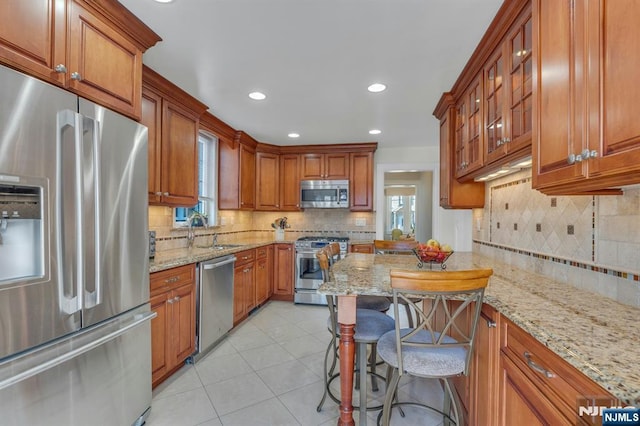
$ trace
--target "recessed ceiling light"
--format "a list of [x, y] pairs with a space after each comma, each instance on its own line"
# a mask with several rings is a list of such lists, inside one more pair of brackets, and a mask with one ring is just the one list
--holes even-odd
[[373, 129], [369, 131], [369, 135], [370, 134], [374, 135], [381, 134], [381, 130], [377, 129]]
[[170, 3], [174, 1], [172, 0], [155, 0], [156, 2], [161, 3]]
[[384, 91], [386, 89], [386, 85], [385, 85], [381, 83], [374, 83], [369, 86], [368, 89], [371, 92], [376, 93]]
[[249, 95], [250, 98], [256, 100], [264, 100], [266, 97], [267, 96], [263, 93], [259, 92], [251, 92]]
[[288, 137], [293, 138], [297, 138], [301, 135], [300, 134], [293, 132], [288, 134]]

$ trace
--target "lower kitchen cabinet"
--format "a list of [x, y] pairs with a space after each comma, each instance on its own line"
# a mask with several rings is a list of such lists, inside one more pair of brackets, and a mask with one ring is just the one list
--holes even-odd
[[196, 319], [195, 308], [196, 295], [195, 276], [195, 263], [151, 274], [150, 279], [150, 299], [151, 309], [158, 315], [151, 322], [152, 368], [152, 386], [155, 387], [180, 367], [185, 360], [195, 352]]
[[236, 254], [236, 264], [234, 270], [233, 321], [234, 326], [246, 318], [248, 314], [256, 305], [255, 268], [255, 249], [242, 251]]
[[502, 343], [499, 358], [500, 399], [498, 425], [508, 426], [517, 424], [536, 425], [552, 425], [569, 424], [587, 425], [600, 424], [599, 419], [590, 417], [578, 418], [578, 402], [581, 397], [597, 397], [601, 405], [615, 406], [617, 402], [609, 393], [523, 330], [508, 320], [503, 318], [501, 324]]
[[293, 301], [294, 291], [294, 255], [293, 244], [285, 243], [274, 244], [273, 266], [274, 264], [273, 283], [273, 294], [272, 299], [277, 300]]
[[469, 404], [471, 412], [469, 424], [478, 425], [497, 425], [498, 407], [498, 398], [499, 378], [498, 371], [500, 344], [500, 331], [499, 327], [500, 315], [491, 305], [484, 304], [482, 308], [476, 331], [475, 345], [470, 374], [470, 388], [476, 391], [471, 392]]
[[256, 266], [255, 270], [256, 296], [256, 305], [261, 305], [269, 299], [273, 293], [273, 245], [267, 246], [256, 248]]

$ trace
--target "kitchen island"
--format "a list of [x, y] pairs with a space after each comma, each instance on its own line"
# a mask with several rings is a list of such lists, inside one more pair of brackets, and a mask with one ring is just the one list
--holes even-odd
[[[640, 329], [637, 325], [640, 310], [544, 277], [515, 268], [495, 260], [472, 253], [454, 253], [447, 262], [447, 270], [492, 268], [494, 273], [486, 290], [484, 301], [551, 351], [626, 405], [640, 406], [640, 374], [635, 366], [640, 365], [640, 352], [636, 346], [640, 338]], [[329, 282], [321, 286], [319, 293], [339, 296], [339, 320], [345, 338], [349, 337], [355, 321], [355, 300], [358, 295], [391, 296], [389, 271], [393, 268], [418, 270], [415, 256], [399, 255], [382, 255], [350, 253], [346, 258], [336, 263], [332, 269]], [[351, 387], [350, 379], [346, 375], [341, 384], [341, 395], [349, 400], [342, 399], [340, 424], [352, 424]], [[348, 371], [353, 368], [353, 354], [348, 353], [351, 341], [341, 347], [341, 370]]]

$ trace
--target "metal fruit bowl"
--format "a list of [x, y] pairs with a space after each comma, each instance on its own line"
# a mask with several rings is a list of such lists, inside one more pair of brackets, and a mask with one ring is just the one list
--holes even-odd
[[452, 253], [453, 255], [453, 251], [448, 252], [438, 251], [422, 251], [422, 252], [417, 249], [412, 250], [419, 261], [417, 265], [421, 269], [425, 264], [429, 264], [431, 270], [433, 268], [433, 264], [440, 264], [440, 268], [444, 270], [446, 267], [445, 263]]

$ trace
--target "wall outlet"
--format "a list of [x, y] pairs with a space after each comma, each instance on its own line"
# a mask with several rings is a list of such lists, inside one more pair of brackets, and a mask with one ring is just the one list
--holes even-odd
[[361, 227], [367, 226], [366, 225], [366, 219], [362, 218], [359, 218], [355, 219], [355, 225]]
[[227, 217], [221, 216], [219, 221], [220, 225], [227, 225], [228, 219], [227, 221]]

